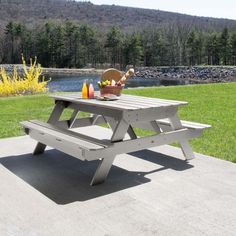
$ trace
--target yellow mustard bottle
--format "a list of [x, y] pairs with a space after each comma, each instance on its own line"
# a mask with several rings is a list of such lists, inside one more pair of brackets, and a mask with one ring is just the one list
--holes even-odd
[[82, 88], [82, 97], [83, 99], [87, 99], [88, 97], [88, 90], [86, 81], [84, 81]]

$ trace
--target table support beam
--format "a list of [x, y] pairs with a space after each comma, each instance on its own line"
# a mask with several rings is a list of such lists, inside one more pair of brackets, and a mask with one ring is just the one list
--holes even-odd
[[[63, 102], [59, 101], [57, 101], [51, 114], [48, 120], [48, 124], [49, 123], [53, 124], [59, 121], [61, 114], [62, 114], [65, 107], [65, 104]], [[33, 155], [36, 155], [44, 153], [46, 146], [45, 144], [38, 142], [36, 145], [36, 146], [33, 152]]]
[[137, 137], [131, 126], [123, 119], [116, 121], [114, 118], [110, 117], [104, 117], [105, 120], [108, 124], [112, 130], [113, 132], [113, 134], [111, 138], [112, 141], [119, 141], [124, 139], [126, 133], [128, 133], [130, 135], [131, 139], [136, 139]]
[[129, 124], [123, 119], [121, 119], [117, 124], [114, 130], [113, 134], [111, 138], [111, 141], [120, 141], [124, 139], [124, 137], [128, 130], [129, 126]]
[[128, 129], [127, 132], [129, 135], [131, 139], [137, 139], [137, 136], [132, 126], [130, 124]]
[[90, 185], [95, 185], [100, 184], [104, 182], [107, 176], [114, 161], [115, 157], [115, 154], [114, 156], [110, 156], [102, 159], [103, 160], [100, 160], [99, 166], [98, 166], [91, 182]]
[[[188, 141], [189, 140], [183, 139], [181, 140], [179, 140], [180, 145], [183, 153], [186, 159], [186, 160], [190, 160], [194, 158], [195, 158], [194, 154], [190, 145]], [[183, 127], [179, 118], [177, 114], [177, 112], [175, 115], [169, 118], [170, 124], [173, 130], [175, 130], [182, 129]]]
[[74, 110], [69, 121], [69, 125], [68, 123], [69, 128], [73, 128], [74, 126], [74, 124], [79, 113], [78, 109], [74, 109]]
[[[132, 138], [137, 138], [132, 128], [126, 121], [122, 119], [118, 121], [117, 122], [114, 118], [108, 117], [104, 117], [104, 118], [107, 122], [112, 130], [113, 130], [113, 134], [111, 138], [112, 141], [119, 141], [124, 139], [124, 137], [128, 130], [129, 130], [130, 134], [134, 137]], [[110, 154], [109, 156], [104, 158], [100, 161], [99, 166], [98, 166], [91, 182], [90, 185], [95, 185], [100, 184], [104, 182], [110, 170], [115, 158], [115, 155]], [[132, 135], [131, 133], [132, 131], [133, 133]]]

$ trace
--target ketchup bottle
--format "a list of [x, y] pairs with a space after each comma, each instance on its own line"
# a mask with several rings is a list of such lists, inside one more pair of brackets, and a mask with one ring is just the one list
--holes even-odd
[[94, 88], [92, 83], [90, 82], [88, 90], [88, 97], [90, 98], [94, 98]]

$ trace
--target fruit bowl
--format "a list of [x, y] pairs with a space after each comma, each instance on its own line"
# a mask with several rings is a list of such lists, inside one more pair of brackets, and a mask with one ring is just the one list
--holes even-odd
[[105, 86], [101, 88], [100, 87], [100, 92], [101, 96], [107, 95], [108, 94], [112, 94], [118, 96], [120, 96], [123, 88], [124, 88], [124, 85], [107, 85]]
[[108, 95], [113, 95], [120, 96], [123, 88], [124, 88], [125, 84], [126, 81], [129, 77], [134, 75], [134, 71], [133, 69], [129, 69], [124, 75], [124, 73], [113, 68], [112, 68], [105, 70], [102, 74], [101, 79], [102, 80], [98, 82], [98, 85], [100, 89], [101, 96]]

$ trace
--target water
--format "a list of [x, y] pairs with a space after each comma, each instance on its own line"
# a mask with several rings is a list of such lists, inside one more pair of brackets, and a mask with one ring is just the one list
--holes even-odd
[[[81, 91], [84, 80], [87, 80], [92, 82], [95, 90], [99, 90], [98, 85], [97, 87], [97, 82], [100, 81], [100, 76], [96, 75], [94, 76], [88, 75], [85, 76], [59, 76], [55, 77], [55, 75], [52, 80], [48, 83], [48, 87], [50, 92], [57, 92], [61, 91], [66, 92], [76, 92]], [[128, 80], [126, 84], [125, 88], [148, 87], [152, 86], [156, 86], [183, 85], [189, 82], [179, 80], [172, 80], [164, 79], [160, 80], [156, 79], [146, 79], [138, 77], [133, 77]]]

